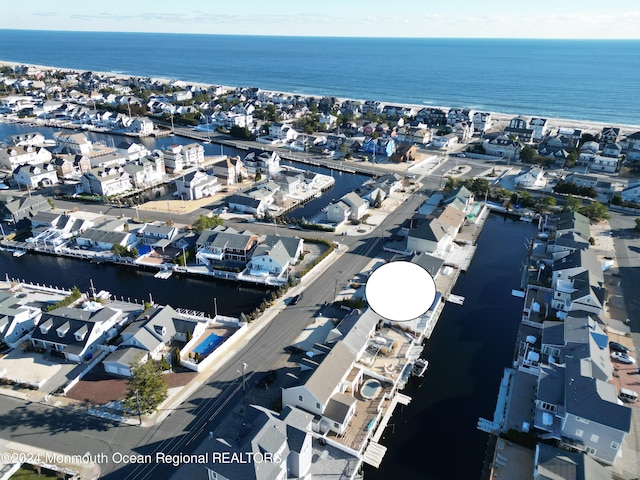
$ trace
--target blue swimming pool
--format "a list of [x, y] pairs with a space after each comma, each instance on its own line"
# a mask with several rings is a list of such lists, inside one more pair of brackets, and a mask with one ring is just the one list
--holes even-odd
[[193, 350], [194, 353], [198, 353], [202, 357], [204, 357], [211, 353], [223, 340], [224, 337], [217, 335], [212, 333], [205, 338], [201, 343], [196, 346]]

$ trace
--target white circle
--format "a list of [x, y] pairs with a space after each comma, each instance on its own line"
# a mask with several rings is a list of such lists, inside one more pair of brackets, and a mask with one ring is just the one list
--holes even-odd
[[370, 275], [365, 288], [366, 299], [369, 306], [380, 316], [391, 321], [408, 321], [416, 318], [426, 313], [433, 303], [436, 295], [436, 288], [434, 279], [424, 268], [417, 264], [405, 261], [396, 261], [382, 265]]

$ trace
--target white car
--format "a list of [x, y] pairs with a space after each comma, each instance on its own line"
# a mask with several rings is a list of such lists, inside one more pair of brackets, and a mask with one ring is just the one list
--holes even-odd
[[616, 351], [611, 353], [611, 357], [619, 362], [626, 364], [634, 364], [636, 360], [632, 357], [626, 354], [619, 352]]

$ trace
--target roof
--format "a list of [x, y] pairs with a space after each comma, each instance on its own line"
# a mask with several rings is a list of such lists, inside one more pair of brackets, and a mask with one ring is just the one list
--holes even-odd
[[148, 353], [145, 350], [137, 347], [127, 346], [119, 348], [110, 354], [104, 359], [103, 363], [118, 363], [124, 366], [128, 366], [132, 365], [136, 361], [138, 361]]
[[433, 277], [435, 277], [444, 263], [444, 260], [433, 256], [426, 253], [423, 253], [416, 255], [411, 259], [411, 262], [421, 266], [423, 268]]
[[191, 333], [197, 322], [188, 320], [182, 317], [170, 306], [153, 307], [146, 310], [121, 333], [124, 339], [124, 344], [129, 345], [134, 345], [149, 351], [155, 350], [159, 345], [168, 343], [175, 335], [177, 331], [188, 331], [188, 324], [184, 322], [191, 322]]
[[414, 238], [418, 238], [431, 241], [438, 242], [448, 233], [445, 225], [437, 219], [431, 219], [419, 225], [415, 228], [411, 228], [409, 231], [408, 236]]
[[263, 241], [263, 244], [272, 246], [278, 242], [282, 243], [288, 254], [295, 262], [296, 259], [296, 255], [300, 246], [304, 241], [303, 239], [296, 237], [284, 237], [273, 235], [266, 235]]
[[336, 422], [343, 424], [346, 422], [347, 416], [352, 406], [357, 401], [355, 397], [338, 392], [331, 397], [322, 415]]
[[563, 450], [541, 443], [536, 445], [536, 467], [538, 480], [611, 480], [611, 473], [603, 466], [587, 455], [581, 452], [571, 452]]
[[262, 203], [262, 199], [255, 198], [248, 195], [242, 194], [234, 194], [227, 197], [227, 203], [230, 205], [235, 204], [239, 205], [243, 205], [251, 207], [256, 208]]
[[97, 228], [89, 228], [83, 233], [79, 236], [79, 238], [98, 243], [113, 244], [120, 244], [128, 237], [132, 235], [130, 232], [125, 232], [104, 230]]
[[357, 209], [365, 205], [366, 205], [366, 201], [360, 197], [354, 192], [349, 192], [348, 194], [344, 195], [341, 199], [344, 203], [348, 205], [352, 208], [356, 208]]
[[253, 254], [254, 259], [260, 256], [267, 256], [280, 266], [283, 267], [288, 264], [291, 258], [284, 246], [281, 242], [276, 242], [273, 246], [262, 244], [257, 247]]

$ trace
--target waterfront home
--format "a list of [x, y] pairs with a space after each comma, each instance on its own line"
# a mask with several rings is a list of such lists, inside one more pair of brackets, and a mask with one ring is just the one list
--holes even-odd
[[290, 265], [296, 265], [302, 253], [304, 246], [304, 240], [297, 237], [285, 237], [277, 235], [266, 235], [262, 240], [261, 245], [265, 245], [271, 247], [275, 246], [277, 244], [281, 244], [286, 252], [288, 259]]
[[581, 139], [582, 135], [582, 130], [577, 129], [562, 127], [557, 128], [557, 135], [563, 142], [566, 148], [577, 148]]
[[278, 122], [274, 122], [273, 124], [269, 125], [269, 136], [274, 138], [282, 142], [282, 143], [286, 143], [294, 140], [298, 137], [298, 132], [294, 128], [289, 125]]
[[166, 170], [170, 172], [176, 173], [187, 167], [201, 165], [204, 161], [204, 147], [196, 143], [185, 145], [172, 145], [160, 151], [161, 152]]
[[106, 197], [121, 194], [133, 188], [130, 175], [120, 167], [99, 167], [92, 169], [84, 174], [81, 179], [82, 191], [88, 194], [106, 196]]
[[473, 124], [473, 118], [475, 114], [474, 110], [466, 108], [452, 108], [447, 112], [447, 117], [446, 124], [453, 126], [461, 122], [465, 122], [469, 124]]
[[0, 196], [0, 219], [12, 223], [16, 223], [20, 221], [31, 217], [40, 211], [50, 211], [51, 207], [46, 198], [41, 195], [30, 194], [25, 196], [15, 197], [11, 195], [7, 196]]
[[22, 165], [42, 164], [51, 161], [52, 155], [47, 148], [29, 145], [24, 145], [22, 146], [0, 148], [0, 166], [13, 171], [16, 168]]
[[442, 109], [434, 107], [423, 107], [416, 115], [416, 119], [421, 122], [426, 124], [431, 127], [440, 126], [446, 124], [447, 119], [447, 115]]
[[11, 347], [16, 347], [20, 339], [30, 333], [40, 318], [42, 313], [41, 309], [21, 305], [17, 297], [11, 293], [5, 292], [0, 292], [0, 341]]
[[[322, 349], [318, 348], [318, 353], [325, 353], [313, 357], [313, 362], [301, 365], [301, 375], [306, 369], [311, 372], [301, 385], [282, 389], [282, 405], [296, 407], [317, 416], [313, 430], [322, 433], [330, 431], [342, 436], [356, 411], [356, 393], [363, 382], [365, 368], [355, 365], [364, 353], [371, 335], [380, 318], [368, 308], [364, 313], [355, 316], [355, 321], [349, 331], [326, 353], [326, 347]], [[303, 374], [299, 378], [306, 378]]]
[[279, 241], [271, 244], [262, 244], [257, 246], [252, 255], [251, 259], [247, 264], [245, 272], [252, 276], [262, 277], [267, 276], [273, 276], [279, 278], [285, 278], [290, 262], [290, 257], [283, 243]]
[[580, 236], [584, 239], [589, 239], [591, 235], [590, 230], [590, 222], [587, 217], [577, 212], [568, 211], [549, 217], [550, 229], [554, 232], [556, 237], [563, 234], [572, 232]]
[[242, 181], [242, 179], [247, 177], [248, 172], [239, 156], [235, 157], [230, 157], [226, 156], [226, 157], [216, 162], [212, 166], [214, 175], [219, 178], [220, 183], [225, 186], [230, 186]]
[[640, 131], [631, 134], [627, 136], [622, 144], [623, 148], [626, 153], [626, 160], [630, 162], [633, 161], [640, 161]]
[[[631, 408], [618, 403], [616, 387], [610, 382], [613, 378], [613, 369], [609, 355], [608, 338], [600, 324], [583, 312], [575, 312], [567, 316], [563, 322], [545, 321], [543, 327], [540, 361], [538, 365], [524, 365], [534, 367], [528, 372], [538, 377], [535, 393], [534, 425], [547, 438], [556, 439], [573, 448], [582, 451], [606, 464], [612, 464], [618, 455], [622, 444], [630, 430]], [[519, 357], [519, 364], [538, 357], [528, 354]]]
[[490, 112], [474, 112], [472, 119], [472, 123], [474, 132], [482, 134], [486, 133], [491, 128], [493, 124], [493, 120]]
[[475, 195], [464, 186], [459, 186], [448, 194], [442, 201], [443, 205], [452, 205], [466, 213], [470, 210], [474, 204], [475, 200]]
[[302, 188], [305, 184], [304, 173], [302, 172], [285, 170], [280, 174], [272, 180], [279, 186], [279, 190], [285, 195], [292, 195], [298, 193]]
[[538, 142], [542, 141], [546, 136], [549, 130], [548, 122], [546, 118], [533, 117], [529, 124], [529, 128], [533, 130], [533, 135], [532, 137], [533, 141]]
[[[552, 269], [551, 287], [553, 291], [552, 308], [562, 312], [571, 312], [577, 310], [588, 312], [598, 315], [602, 313], [605, 305], [606, 295], [602, 265], [598, 260], [596, 254], [589, 250], [582, 250], [578, 249], [553, 262]], [[561, 312], [561, 316], [566, 314]]]
[[61, 307], [49, 312], [43, 313], [39, 324], [33, 331], [31, 337], [32, 347], [45, 349], [53, 354], [56, 353], [70, 361], [78, 363], [89, 359], [98, 354], [98, 346], [103, 344], [115, 333], [111, 330], [122, 318], [122, 310], [106, 307], [91, 311], [65, 307]]
[[177, 189], [176, 196], [188, 200], [196, 200], [201, 198], [215, 195], [221, 188], [221, 186], [216, 176], [210, 175], [200, 169], [175, 178], [175, 182]]
[[597, 142], [593, 141], [588, 141], [580, 146], [579, 155], [577, 162], [577, 165], [588, 166], [595, 157], [600, 150], [600, 146]]
[[82, 155], [87, 155], [91, 153], [93, 148], [91, 143], [83, 133], [54, 132], [54, 138], [56, 142], [56, 152], [61, 153], [66, 153]]
[[538, 167], [530, 167], [516, 176], [514, 180], [515, 185], [523, 188], [532, 189], [536, 189], [544, 187], [546, 184], [546, 182], [543, 169]]
[[338, 225], [346, 221], [349, 217], [351, 210], [349, 206], [345, 202], [341, 201], [337, 201], [327, 206], [326, 212], [328, 221], [334, 223]]
[[118, 153], [128, 161], [131, 161], [140, 159], [152, 153], [142, 144], [129, 141], [121, 141], [116, 147], [117, 154]]
[[523, 116], [519, 116], [511, 119], [508, 127], [503, 130], [503, 133], [508, 136], [513, 136], [519, 140], [524, 143], [530, 143], [533, 138], [534, 130], [530, 128], [527, 120]]
[[73, 215], [58, 213], [51, 211], [42, 211], [35, 214], [31, 219], [32, 243], [37, 246], [41, 241], [44, 247], [57, 249], [61, 246], [69, 242], [71, 238], [78, 235], [83, 231], [93, 226], [93, 222], [86, 219], [77, 218]]
[[137, 230], [138, 237], [142, 237], [142, 244], [162, 248], [168, 246], [177, 235], [180, 230], [174, 226], [168, 226], [159, 222], [156, 224], [145, 223], [142, 227]]
[[275, 152], [269, 152], [265, 151], [258, 155], [253, 152], [248, 153], [242, 161], [248, 173], [255, 175], [259, 170], [262, 175], [267, 175], [271, 176], [275, 175], [281, 171], [280, 163], [281, 157]]
[[437, 256], [442, 256], [451, 246], [453, 239], [449, 233], [450, 226], [435, 218], [430, 219], [413, 219], [412, 222], [406, 232], [407, 236], [407, 244], [406, 251], [416, 253], [428, 253]]
[[230, 261], [246, 263], [251, 257], [258, 243], [258, 236], [249, 231], [240, 232], [230, 227], [217, 227], [211, 230], [204, 230], [200, 235], [196, 243], [197, 250], [196, 255], [196, 259], [199, 264], [209, 265], [213, 262], [219, 262]]
[[27, 132], [29, 133], [24, 133], [6, 136], [5, 140], [5, 144], [10, 147], [27, 146], [42, 146], [45, 142], [45, 136], [38, 132]]
[[245, 194], [234, 194], [226, 197], [227, 204], [229, 209], [240, 213], [253, 214], [259, 217], [263, 216], [267, 209], [268, 204], [264, 199], [255, 197]]
[[616, 157], [610, 157], [597, 155], [590, 159], [588, 166], [590, 170], [600, 172], [610, 173], [614, 173], [618, 171], [621, 164], [620, 158]]
[[451, 128], [453, 133], [457, 136], [459, 142], [466, 142], [472, 138], [474, 130], [472, 122], [465, 121], [461, 121], [463, 122], [458, 122], [454, 124]]
[[485, 139], [482, 144], [486, 154], [505, 158], [509, 160], [515, 160], [519, 159], [522, 146], [519, 141], [511, 139], [509, 135], [501, 134], [494, 138], [490, 139]]
[[[333, 460], [329, 455], [330, 446], [324, 447], [325, 455], [314, 454], [312, 431], [313, 416], [297, 408], [285, 407], [279, 414], [263, 407], [252, 405], [247, 408], [243, 421], [243, 427], [234, 438], [223, 438], [217, 437], [211, 440], [213, 451], [227, 458], [250, 458], [250, 461], [232, 462], [209, 461], [205, 466], [209, 480], [248, 480], [302, 478], [311, 478], [312, 465], [317, 462], [320, 466], [320, 471], [327, 471], [321, 465]], [[349, 456], [341, 451], [340, 460], [340, 468], [353, 472], [342, 478], [349, 480], [357, 473], [356, 464], [352, 464]], [[270, 460], [258, 461], [258, 459], [275, 459], [279, 461]]]
[[603, 127], [603, 128], [600, 134], [600, 145], [603, 147], [608, 144], [615, 144], [619, 141], [620, 135], [620, 128], [614, 127]]
[[44, 164], [20, 165], [13, 172], [13, 178], [19, 187], [24, 187], [34, 189], [54, 185], [58, 183], [58, 176], [54, 165], [50, 163]]
[[191, 338], [199, 338], [206, 329], [206, 322], [199, 322], [181, 315], [169, 306], [155, 306], [147, 309], [120, 333], [121, 340], [117, 349], [108, 355], [103, 362], [105, 372], [126, 377], [131, 377], [131, 366], [137, 362], [143, 363], [149, 360], [159, 361], [164, 357], [171, 363], [171, 348], [175, 341], [186, 342]]
[[545, 480], [567, 478], [586, 480], [588, 478], [603, 480], [610, 480], [613, 478], [611, 473], [602, 465], [584, 453], [562, 450], [543, 443], [537, 443], [534, 456], [534, 465], [533, 480]]
[[583, 187], [593, 188], [596, 192], [599, 198], [607, 202], [612, 198], [615, 193], [615, 186], [611, 181], [603, 180], [594, 176], [575, 173], [571, 173], [564, 178], [564, 183], [571, 183]]
[[141, 136], [145, 136], [150, 135], [155, 131], [155, 126], [153, 122], [149, 118], [145, 117], [137, 117], [133, 119], [128, 127], [129, 131], [139, 134]]
[[369, 207], [368, 202], [359, 196], [354, 192], [350, 192], [343, 196], [340, 201], [348, 206], [349, 210], [348, 219], [354, 221], [358, 221], [364, 216], [367, 211]]
[[130, 248], [138, 244], [139, 240], [135, 233], [124, 230], [125, 221], [118, 220], [113, 222], [106, 222], [95, 227], [89, 228], [80, 233], [76, 238], [76, 242], [78, 246], [84, 246], [102, 250], [110, 250], [117, 244], [126, 248]]
[[134, 187], [141, 189], [148, 188], [163, 182], [165, 177], [165, 168], [163, 159], [161, 155], [150, 155], [139, 159], [125, 163], [121, 169], [128, 174]]

